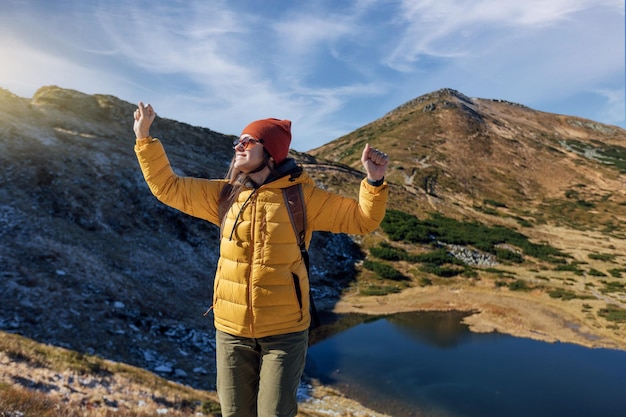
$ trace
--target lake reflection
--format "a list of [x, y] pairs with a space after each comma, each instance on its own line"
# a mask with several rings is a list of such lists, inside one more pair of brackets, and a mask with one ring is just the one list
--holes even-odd
[[582, 416], [622, 417], [626, 415], [626, 352], [603, 349], [591, 349], [569, 344], [551, 344], [494, 333], [484, 334], [473, 333], [461, 323], [464, 313], [421, 312], [400, 314], [367, 321], [350, 328], [310, 347], [306, 374], [334, 387], [369, 407], [396, 416], [487, 417], [527, 417]]

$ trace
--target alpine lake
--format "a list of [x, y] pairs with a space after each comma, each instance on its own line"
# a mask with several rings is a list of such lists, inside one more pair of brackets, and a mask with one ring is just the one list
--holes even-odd
[[626, 351], [605, 349], [592, 349], [572, 344], [543, 342], [496, 333], [473, 333], [462, 321], [467, 312], [416, 312], [369, 318], [348, 315], [338, 319], [345, 324], [339, 330], [319, 328], [313, 332], [319, 332], [309, 349], [305, 374], [374, 410], [392, 416], [467, 417], [589, 417], [626, 417]]

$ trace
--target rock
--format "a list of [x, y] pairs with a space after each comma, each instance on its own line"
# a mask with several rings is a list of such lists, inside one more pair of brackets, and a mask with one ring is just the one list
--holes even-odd
[[160, 365], [154, 368], [155, 373], [156, 372], [161, 373], [166, 373], [168, 374], [173, 372], [173, 370], [171, 366], [165, 365]]
[[208, 374], [208, 371], [203, 367], [195, 367], [193, 370], [194, 373], [204, 375]]

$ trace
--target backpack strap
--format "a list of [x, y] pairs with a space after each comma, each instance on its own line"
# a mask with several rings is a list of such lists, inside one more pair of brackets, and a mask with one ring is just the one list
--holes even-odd
[[302, 188], [300, 184], [297, 184], [283, 189], [283, 194], [293, 228], [296, 235], [298, 245], [302, 248], [305, 244], [306, 222], [306, 209], [304, 203]]
[[[283, 194], [288, 211], [291, 223], [294, 230], [299, 248], [306, 267], [308, 279], [310, 279], [310, 268], [309, 255], [307, 250], [305, 241], [306, 229], [306, 208], [304, 201], [303, 193], [301, 184], [297, 184], [283, 189]], [[311, 313], [311, 328], [320, 326], [320, 320], [313, 298], [312, 293], [309, 288], [309, 297]]]

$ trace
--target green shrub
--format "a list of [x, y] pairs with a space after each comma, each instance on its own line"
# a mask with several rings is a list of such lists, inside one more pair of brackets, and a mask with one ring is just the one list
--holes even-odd
[[371, 285], [365, 288], [360, 288], [359, 292], [363, 295], [379, 296], [388, 295], [386, 294], [396, 293], [400, 292], [400, 288], [393, 286], [379, 286]]
[[381, 225], [383, 229], [390, 239], [396, 241], [406, 241], [412, 243], [428, 243], [432, 241], [432, 237], [429, 233], [429, 228], [423, 224], [416, 217], [397, 210], [388, 210]]
[[568, 271], [573, 272], [577, 275], [580, 276], [584, 275], [584, 271], [577, 266], [576, 264], [560, 264], [562, 265], [558, 265], [553, 269], [556, 271]]
[[561, 300], [565, 301], [578, 298], [578, 296], [574, 292], [558, 288], [556, 288], [548, 291], [548, 295], [552, 298], [563, 299]]
[[527, 284], [525, 281], [519, 279], [509, 284], [508, 285], [509, 290], [514, 291], [530, 291], [531, 289]]
[[508, 271], [495, 268], [491, 267], [483, 269], [485, 272], [496, 275], [501, 278], [514, 278], [516, 274], [513, 272]]
[[427, 286], [431, 286], [433, 284], [432, 280], [426, 277], [421, 277], [419, 281], [419, 285], [423, 287]]
[[605, 318], [606, 320], [615, 322], [620, 323], [626, 323], [626, 310], [612, 305], [607, 305], [606, 308], [603, 308], [598, 311], [598, 315]]
[[531, 221], [521, 218], [518, 217], [514, 219], [518, 222], [518, 223], [520, 226], [529, 228], [533, 226], [533, 224]]
[[596, 205], [592, 202], [591, 202], [584, 200], [578, 200], [577, 199], [576, 204], [584, 208], [589, 209], [596, 207], [594, 206]]
[[499, 248], [495, 248], [495, 253], [497, 258], [501, 261], [508, 261], [516, 263], [522, 263], [523, 261], [523, 256], [520, 254], [507, 249]]
[[488, 205], [490, 205], [494, 207], [498, 207], [503, 208], [507, 207], [506, 204], [505, 204], [501, 202], [489, 199], [484, 199], [483, 202], [483, 204]]
[[474, 206], [474, 210], [475, 209], [486, 214], [495, 216], [499, 215], [497, 209], [491, 207], [479, 206]]
[[379, 262], [368, 260], [363, 261], [363, 267], [367, 269], [372, 271], [382, 278], [397, 281], [401, 281], [408, 280], [408, 278], [400, 272], [394, 268], [389, 265]]
[[593, 276], [597, 276], [604, 277], [608, 275], [600, 271], [593, 268], [590, 268], [588, 272], [589, 275]]
[[439, 266], [441, 265], [450, 264], [463, 265], [463, 262], [454, 257], [447, 252], [444, 248], [442, 248], [426, 253], [417, 255], [413, 255], [411, 258], [412, 261], [417, 262], [426, 263]]
[[378, 246], [370, 248], [370, 254], [380, 259], [392, 261], [406, 260], [408, 256], [407, 252], [405, 250], [392, 247], [392, 246], [385, 242], [383, 242]]
[[479, 273], [474, 270], [470, 268], [465, 268], [462, 275], [465, 277], [470, 278], [475, 278], [473, 279], [479, 278]]
[[388, 210], [381, 226], [390, 239], [396, 241], [403, 241], [414, 244], [424, 244], [438, 241], [449, 244], [472, 246], [480, 250], [495, 254], [496, 245], [505, 243], [510, 244], [521, 249], [524, 254], [542, 260], [555, 263], [564, 262], [561, 258], [567, 257], [556, 248], [550, 246], [531, 243], [526, 236], [512, 229], [500, 226], [488, 226], [475, 221], [471, 222], [463, 222], [443, 216], [437, 213], [431, 215], [430, 219], [422, 221], [414, 216], [395, 210]]
[[609, 254], [590, 253], [588, 256], [589, 258], [594, 260], [614, 262], [617, 255]]
[[433, 264], [428, 263], [421, 266], [420, 269], [421, 271], [432, 274], [442, 277], [452, 277], [460, 275], [464, 272], [464, 268], [455, 267], [441, 266]]
[[613, 269], [609, 269], [607, 272], [613, 277], [616, 278], [622, 278], [622, 273], [625, 272], [626, 272], [623, 268], [617, 268]]
[[604, 282], [604, 287], [600, 291], [606, 294], [606, 293], [617, 292], [624, 292], [626, 289], [626, 285], [622, 283], [616, 282]]
[[[450, 255], [443, 247], [430, 252], [416, 255], [409, 254], [404, 249], [395, 248], [387, 243], [383, 242], [376, 247], [370, 248], [370, 254], [380, 259], [391, 261], [396, 261], [403, 260], [414, 263], [423, 263], [419, 270], [439, 276], [448, 277], [459, 275], [465, 271], [465, 268], [450, 267], [450, 265], [464, 265], [463, 262]], [[375, 272], [382, 277], [395, 280], [402, 280], [395, 273], [389, 270], [390, 266], [380, 263], [377, 266], [375, 261], [366, 261], [364, 267]]]

